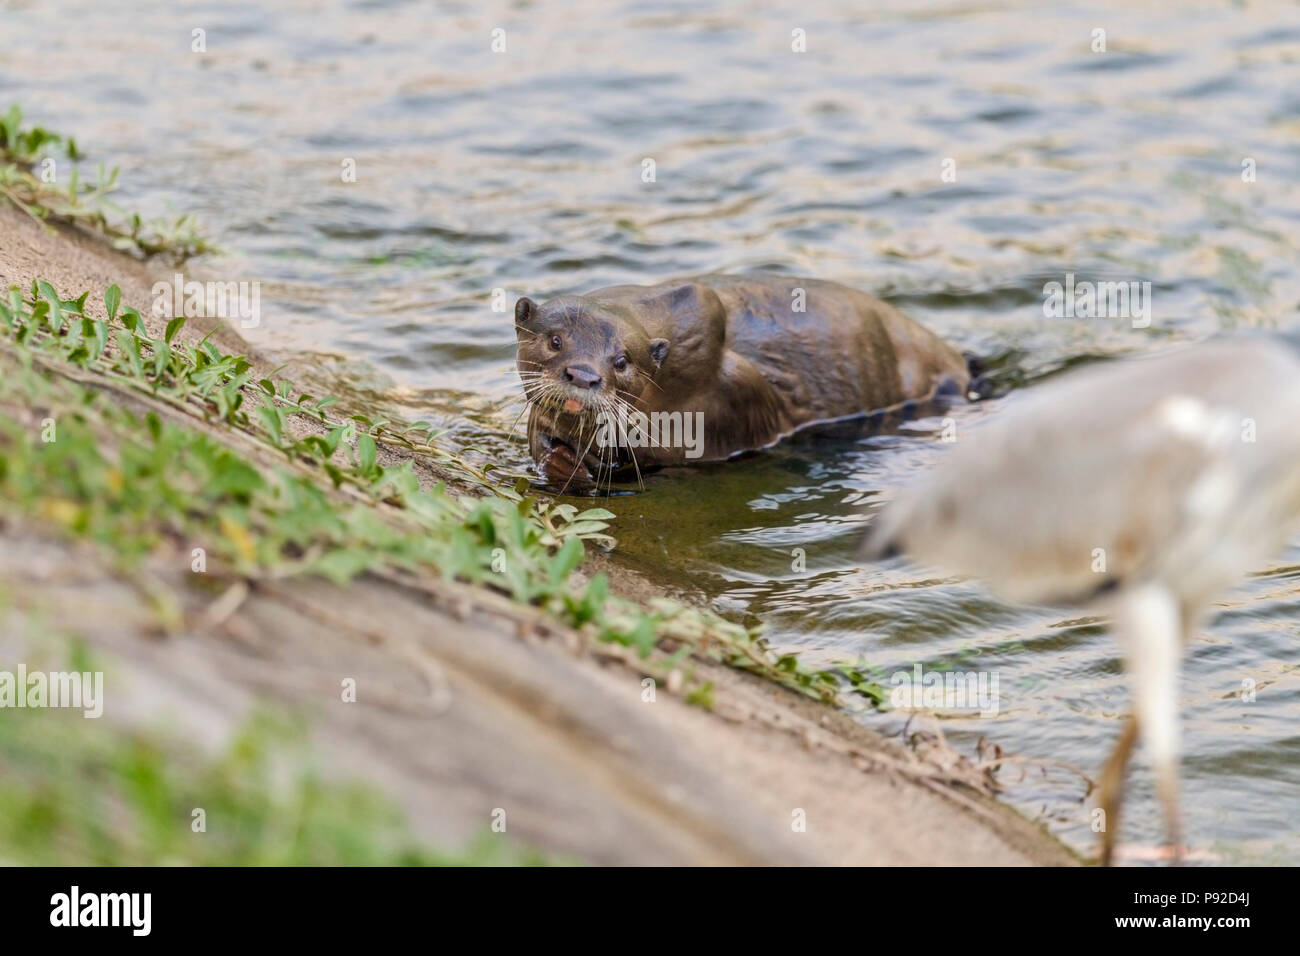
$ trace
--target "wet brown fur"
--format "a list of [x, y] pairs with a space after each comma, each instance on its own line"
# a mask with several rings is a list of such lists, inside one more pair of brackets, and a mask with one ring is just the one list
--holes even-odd
[[[938, 337], [877, 298], [836, 283], [788, 276], [700, 276], [651, 286], [615, 286], [580, 296], [559, 297], [540, 304], [524, 297], [516, 304], [517, 362], [529, 399], [529, 451], [554, 481], [587, 483], [608, 467], [629, 465], [628, 455], [594, 447], [594, 418], [620, 400], [642, 412], [703, 412], [704, 440], [703, 456], [689, 460], [683, 447], [648, 447], [634, 450], [637, 468], [718, 460], [767, 446], [811, 424], [925, 400], [942, 391], [963, 394], [970, 380], [965, 359]], [[565, 381], [565, 371], [573, 369], [600, 377], [600, 385], [588, 389]], [[804, 289], [805, 312], [793, 310], [795, 289]], [[567, 399], [582, 403], [577, 414], [563, 410]], [[621, 354], [628, 366], [620, 371], [615, 364]], [[551, 337], [559, 335], [561, 349], [554, 350]]]

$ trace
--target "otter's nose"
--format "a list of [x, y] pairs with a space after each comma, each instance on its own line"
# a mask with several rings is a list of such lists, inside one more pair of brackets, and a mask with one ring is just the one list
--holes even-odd
[[591, 389], [600, 385], [602, 380], [599, 374], [592, 367], [585, 365], [578, 365], [566, 368], [564, 377], [566, 381], [572, 383], [578, 387]]

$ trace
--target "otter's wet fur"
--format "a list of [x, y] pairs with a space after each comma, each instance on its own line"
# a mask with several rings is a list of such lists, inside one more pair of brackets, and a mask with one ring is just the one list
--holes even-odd
[[[562, 487], [586, 487], [620, 471], [721, 460], [764, 447], [811, 425], [965, 392], [970, 380], [966, 359], [937, 336], [871, 295], [836, 283], [784, 276], [700, 276], [648, 286], [623, 285], [537, 303], [525, 296], [516, 302], [517, 364], [529, 405], [529, 448], [547, 480]], [[619, 412], [702, 413], [703, 437], [695, 458], [681, 445], [629, 448], [598, 441], [598, 416], [617, 416]]]

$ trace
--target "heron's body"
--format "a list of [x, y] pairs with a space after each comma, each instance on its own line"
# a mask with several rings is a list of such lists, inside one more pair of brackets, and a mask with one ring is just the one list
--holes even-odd
[[[1157, 356], [1080, 370], [1018, 397], [993, 423], [969, 429], [931, 475], [887, 506], [873, 528], [868, 549], [900, 548], [927, 563], [980, 575], [1005, 598], [1036, 603], [1091, 604], [1112, 612], [1134, 685], [1134, 719], [1151, 758], [1172, 831], [1175, 825], [1178, 744], [1177, 687], [1180, 653], [1210, 601], [1284, 545], [1300, 512], [1300, 352], [1282, 338], [1226, 339]], [[1135, 736], [1127, 730], [1102, 777], [1101, 802], [1111, 823], [1103, 833], [1103, 858], [1110, 859], [1119, 784]]]

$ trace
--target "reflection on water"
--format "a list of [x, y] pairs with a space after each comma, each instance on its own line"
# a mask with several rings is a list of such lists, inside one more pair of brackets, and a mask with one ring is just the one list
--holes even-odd
[[[398, 2], [171, 3], [148, 12], [124, 0], [0, 1], [0, 100], [21, 102], [36, 122], [73, 132], [103, 160], [122, 164], [126, 208], [197, 211], [230, 253], [204, 269], [264, 281], [261, 344], [363, 401], [450, 425], [454, 439], [525, 468], [523, 444], [505, 437], [516, 413], [511, 318], [490, 308], [493, 289], [538, 297], [706, 271], [773, 270], [839, 280], [879, 293], [967, 350], [1013, 358], [1008, 380], [1026, 385], [1073, 362], [1201, 338], [1225, 327], [1294, 325], [1300, 290], [1295, 234], [1300, 223], [1300, 31], [1291, 6], [1206, 4], [1061, 6], [819, 2], [428, 3]], [[857, 567], [852, 552], [868, 511], [941, 453], [926, 422], [898, 434], [859, 441], [803, 442], [737, 463], [653, 477], [646, 493], [619, 500], [623, 548], [672, 579], [705, 591], [726, 613], [764, 620], [775, 642], [822, 661], [860, 657], [876, 666], [979, 667], [1001, 675], [1002, 712], [995, 721], [947, 721], [945, 729], [969, 746], [982, 733], [1016, 753], [1063, 761], [1095, 773], [1128, 702], [1115, 648], [1096, 621], [1002, 606], [974, 584], [907, 570]], [[1226, 860], [1300, 862], [1300, 653], [1296, 549], [1227, 596], [1190, 652], [1185, 683], [1187, 832]], [[1140, 332], [1124, 321], [1044, 319], [1041, 289], [1066, 275], [1152, 282], [1155, 319]], [[1078, 778], [1031, 770], [1010, 796], [1079, 846], [1092, 845]], [[1148, 778], [1140, 771], [1126, 813], [1126, 838], [1150, 842], [1159, 832]], [[1246, 677], [1259, 682], [1256, 703], [1236, 698]], [[997, 403], [960, 410], [959, 429]], [[207, 53], [190, 52], [193, 29], [206, 30]], [[806, 30], [807, 53], [790, 52], [793, 29]], [[1107, 53], [1091, 52], [1092, 30], [1106, 29]], [[489, 51], [495, 27], [506, 29], [506, 52]], [[340, 166], [355, 159], [357, 182], [342, 183]], [[655, 160], [655, 182], [641, 181], [643, 159]]]

